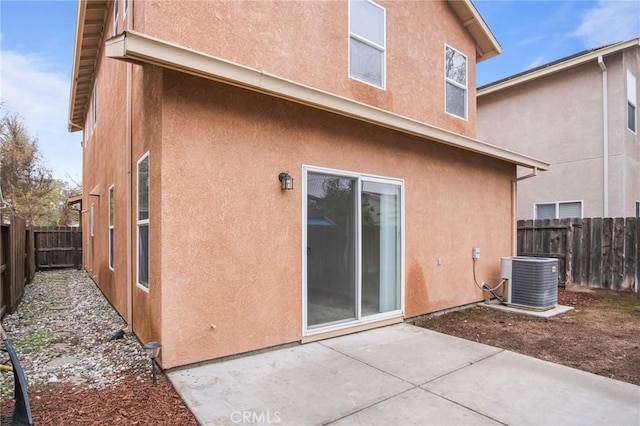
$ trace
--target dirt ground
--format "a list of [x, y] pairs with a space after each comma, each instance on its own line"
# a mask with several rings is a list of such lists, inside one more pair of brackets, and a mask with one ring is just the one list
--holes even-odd
[[559, 304], [575, 307], [572, 311], [547, 320], [493, 310], [485, 307], [476, 307], [419, 320], [416, 325], [447, 334], [479, 342], [630, 383], [640, 385], [640, 299], [638, 294], [600, 290], [559, 290]]

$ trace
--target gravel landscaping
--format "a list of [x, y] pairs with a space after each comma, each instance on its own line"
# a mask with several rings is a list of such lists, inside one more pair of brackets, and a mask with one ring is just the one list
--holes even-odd
[[[2, 319], [2, 326], [13, 344], [26, 376], [35, 424], [107, 424], [120, 421], [129, 424], [162, 424], [195, 424], [193, 417], [162, 373], [156, 386], [151, 384], [151, 364], [136, 335], [117, 332], [126, 328], [126, 323], [112, 307], [85, 271], [66, 269], [37, 273], [32, 283], [27, 285], [23, 299], [17, 310]], [[0, 425], [13, 405], [13, 374], [0, 370]], [[10, 365], [8, 354], [4, 350], [4, 345], [0, 344], [0, 364]]]
[[[122, 379], [125, 372], [140, 369], [150, 369], [150, 362], [138, 339], [132, 334], [125, 334], [121, 339], [109, 340], [117, 332], [127, 325], [106, 300], [84, 271], [66, 269], [36, 274], [33, 282], [26, 287], [24, 298], [15, 313], [5, 316], [1, 324], [19, 355], [20, 362], [25, 372], [29, 386], [36, 386], [46, 383], [62, 382], [99, 388]], [[1, 374], [0, 379], [0, 392], [12, 391], [13, 379], [10, 374]], [[6, 355], [0, 362], [5, 364]]]

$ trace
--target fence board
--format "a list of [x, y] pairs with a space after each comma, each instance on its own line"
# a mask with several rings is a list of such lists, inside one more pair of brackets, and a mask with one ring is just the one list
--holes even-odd
[[624, 277], [625, 235], [624, 227], [625, 223], [625, 218], [615, 218], [613, 221], [612, 246], [611, 260], [612, 270], [612, 288], [621, 289], [623, 283]]
[[590, 251], [589, 256], [590, 262], [589, 279], [588, 284], [589, 286], [600, 287], [602, 283], [602, 218], [594, 218], [592, 222]]
[[640, 219], [626, 218], [625, 221], [625, 242], [624, 251], [625, 253], [623, 278], [621, 288], [625, 290], [637, 290], [638, 269], [640, 262], [640, 257], [638, 254], [638, 246], [640, 243], [640, 238], [636, 239], [634, 237], [638, 231], [638, 224], [640, 224]]

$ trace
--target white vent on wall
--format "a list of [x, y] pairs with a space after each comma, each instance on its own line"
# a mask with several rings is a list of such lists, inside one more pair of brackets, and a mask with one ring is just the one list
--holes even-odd
[[506, 304], [518, 305], [536, 309], [549, 309], [554, 307], [557, 303], [558, 269], [558, 259], [516, 256], [501, 258], [501, 272], [502, 278], [508, 280], [506, 290]]

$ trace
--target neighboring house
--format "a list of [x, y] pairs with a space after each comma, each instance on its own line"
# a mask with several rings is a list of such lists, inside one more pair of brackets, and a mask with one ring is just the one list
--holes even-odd
[[399, 322], [411, 317], [483, 300], [484, 294], [473, 284], [472, 246], [483, 250], [477, 273], [484, 280], [499, 280], [499, 258], [514, 253], [516, 166], [544, 171], [546, 163], [476, 140], [475, 63], [498, 54], [501, 49], [470, 1], [194, 2], [158, 0], [128, 1], [80, 1], [79, 6], [70, 105], [70, 131], [83, 131], [84, 230], [84, 267], [141, 340], [162, 342], [161, 365], [168, 368], [294, 342], [304, 342]]
[[631, 40], [583, 52], [478, 88], [478, 135], [481, 139], [498, 146], [549, 160], [552, 165], [549, 172], [537, 178], [521, 181], [518, 190], [518, 219], [584, 217], [640, 217], [640, 139], [638, 135], [638, 83], [640, 76], [640, 38]]

